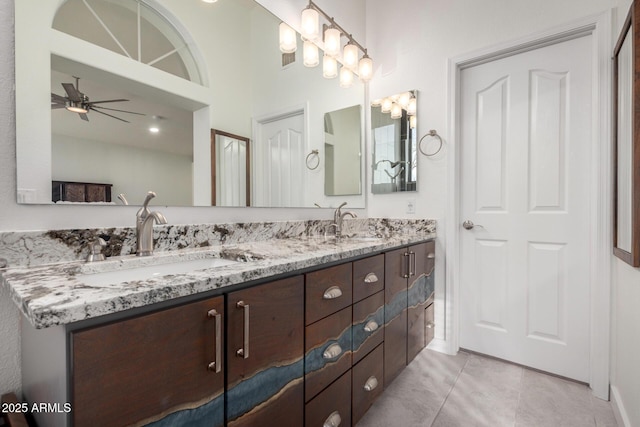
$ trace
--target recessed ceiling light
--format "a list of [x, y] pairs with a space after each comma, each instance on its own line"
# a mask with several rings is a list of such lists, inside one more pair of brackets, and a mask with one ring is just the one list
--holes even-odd
[[219, 0], [201, 0], [204, 1], [206, 3], [214, 3], [218, 1]]
[[160, 129], [157, 127], [150, 127], [149, 130], [152, 133], [159, 133]]

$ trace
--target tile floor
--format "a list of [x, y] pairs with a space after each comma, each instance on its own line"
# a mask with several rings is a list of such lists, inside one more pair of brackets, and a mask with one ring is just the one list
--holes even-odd
[[421, 353], [390, 385], [358, 424], [358, 427], [461, 427], [508, 427], [617, 427], [616, 421], [610, 403], [593, 397], [587, 386], [479, 355], [462, 352], [455, 356], [449, 356], [426, 349]]

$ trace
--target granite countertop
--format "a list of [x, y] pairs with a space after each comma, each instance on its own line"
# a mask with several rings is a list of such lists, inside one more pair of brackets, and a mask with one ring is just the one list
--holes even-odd
[[[38, 329], [67, 324], [182, 297], [322, 265], [382, 251], [435, 238], [435, 231], [406, 234], [394, 234], [378, 239], [346, 239], [338, 241], [321, 237], [277, 239], [244, 243], [226, 244], [195, 249], [184, 249], [162, 252], [150, 257], [136, 257], [132, 255], [113, 257], [101, 262], [88, 263], [76, 261], [32, 267], [22, 267], [0, 270], [0, 284], [7, 286], [13, 300], [33, 326]], [[241, 261], [227, 265], [146, 279], [107, 285], [89, 285], [80, 279], [80, 275], [149, 265], [170, 263], [204, 258], [220, 258]]]

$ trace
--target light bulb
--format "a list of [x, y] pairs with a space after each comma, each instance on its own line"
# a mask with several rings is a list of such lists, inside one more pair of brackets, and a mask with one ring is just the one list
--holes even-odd
[[341, 34], [339, 30], [335, 28], [330, 27], [325, 30], [324, 35], [324, 48], [325, 54], [335, 57], [339, 56], [341, 46], [340, 42]]
[[410, 129], [414, 129], [416, 128], [417, 120], [417, 116], [413, 115], [414, 116], [410, 116], [409, 121], [410, 125]]
[[319, 63], [319, 51], [317, 46], [313, 43], [305, 39], [303, 46], [303, 64], [307, 67], [316, 67]]
[[325, 53], [323, 56], [323, 77], [328, 78], [333, 78], [337, 77], [338, 73], [337, 62], [335, 58]]
[[279, 43], [281, 52], [286, 53], [292, 53], [296, 51], [297, 47], [296, 36], [296, 32], [290, 26], [283, 22], [279, 26]]
[[409, 92], [404, 92], [399, 95], [397, 103], [404, 109], [407, 109], [410, 100], [412, 96], [413, 95]]
[[348, 68], [344, 66], [340, 69], [340, 86], [343, 88], [349, 88], [353, 83], [353, 72]]
[[411, 116], [415, 115], [417, 110], [417, 101], [415, 97], [410, 99], [406, 109], [407, 109], [407, 114]]
[[395, 103], [393, 103], [391, 109], [391, 118], [394, 119], [398, 119], [402, 117], [402, 108], [399, 104]]
[[394, 102], [390, 99], [392, 98], [384, 98], [381, 104], [381, 112], [384, 113], [389, 113], [391, 110], [393, 103]]
[[358, 70], [359, 78], [364, 82], [370, 81], [373, 75], [373, 64], [371, 59], [366, 53], [360, 60], [358, 66]]
[[343, 65], [348, 68], [354, 71], [357, 67], [358, 61], [358, 48], [355, 44], [349, 43], [344, 47], [343, 54]]
[[376, 107], [381, 106], [383, 101], [383, 99], [376, 99], [371, 102], [371, 106]]
[[308, 8], [303, 10], [301, 18], [301, 22], [302, 38], [309, 40], [316, 40], [319, 35], [319, 15], [317, 11], [310, 8]]

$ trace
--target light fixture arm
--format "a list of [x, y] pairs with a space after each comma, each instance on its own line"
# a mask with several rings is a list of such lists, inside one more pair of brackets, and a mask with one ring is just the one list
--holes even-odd
[[330, 16], [311, 0], [309, 1], [308, 7], [315, 10], [325, 18], [331, 25], [333, 27], [337, 29], [347, 38], [348, 38], [351, 43], [355, 45], [367, 56], [367, 49], [362, 46], [355, 38], [336, 22], [334, 18]]

